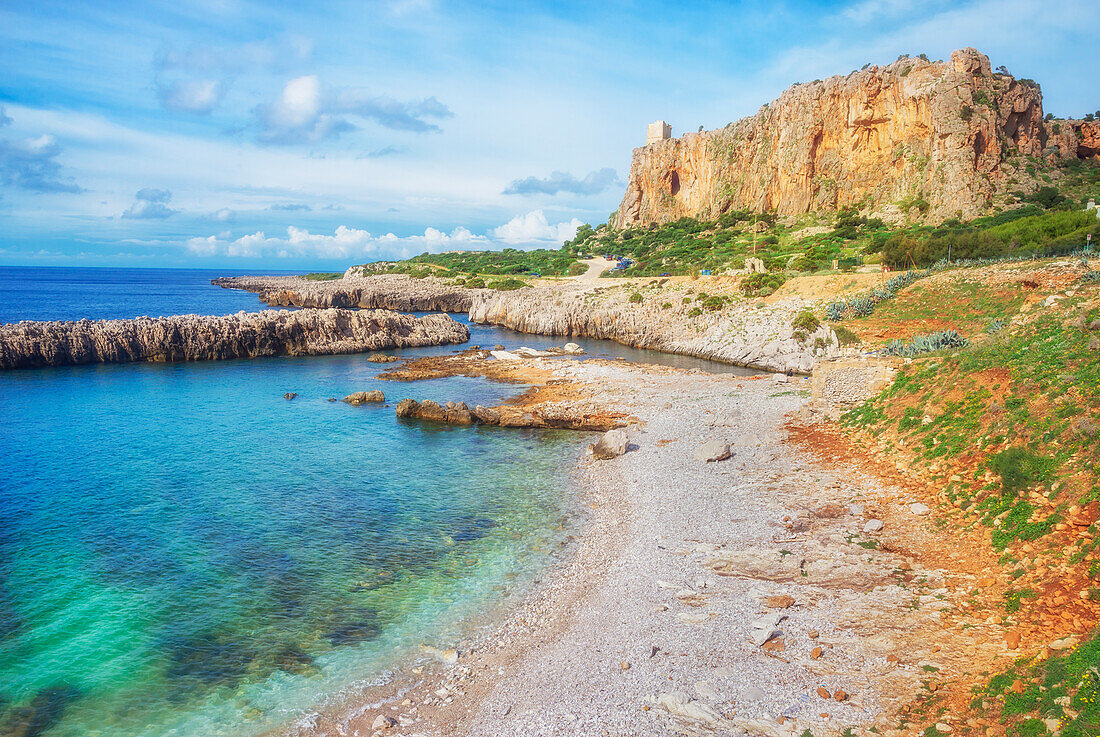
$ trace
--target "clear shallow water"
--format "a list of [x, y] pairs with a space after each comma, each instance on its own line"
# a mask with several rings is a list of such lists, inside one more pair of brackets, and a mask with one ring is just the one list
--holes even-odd
[[[380, 387], [394, 399], [409, 396], [494, 403], [516, 389], [462, 378], [402, 385], [372, 379], [379, 367], [356, 356], [167, 365], [122, 365], [8, 372], [0, 380], [0, 626], [0, 735], [37, 723], [27, 734], [72, 735], [247, 734], [282, 722], [357, 679], [379, 672], [396, 654], [422, 641], [448, 643], [462, 617], [475, 613], [540, 569], [567, 516], [561, 490], [584, 435], [447, 428], [395, 420], [392, 406], [351, 407], [325, 398]], [[291, 389], [301, 393], [293, 402], [281, 397]]]
[[[361, 355], [176, 364], [101, 365], [0, 373], [0, 734], [71, 736], [248, 735], [287, 723], [360, 680], [373, 678], [421, 642], [451, 644], [471, 617], [520, 592], [547, 566], [573, 515], [566, 494], [569, 473], [586, 434], [491, 428], [450, 428], [396, 420], [391, 404], [404, 397], [492, 404], [523, 388], [464, 378], [402, 384], [374, 379], [386, 366], [366, 362]], [[254, 295], [210, 286], [218, 272], [86, 269], [0, 269], [0, 320], [108, 318], [188, 312], [215, 314], [263, 308]], [[607, 341], [575, 340], [594, 355], [718, 370], [744, 371], [711, 362], [630, 349]], [[471, 344], [542, 347], [559, 346], [566, 340], [472, 325]], [[349, 407], [326, 399], [377, 387], [386, 392], [391, 406]], [[394, 351], [400, 355], [446, 354], [456, 346]]]

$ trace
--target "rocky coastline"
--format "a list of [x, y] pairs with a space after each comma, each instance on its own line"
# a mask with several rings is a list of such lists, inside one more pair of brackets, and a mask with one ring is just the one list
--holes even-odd
[[[469, 314], [471, 322], [498, 325], [522, 332], [557, 336], [608, 339], [628, 346], [714, 360], [768, 371], [809, 374], [815, 359], [841, 355], [839, 341], [831, 329], [824, 323], [811, 332], [800, 334], [792, 323], [797, 315], [808, 303], [796, 298], [762, 306], [746, 299], [719, 313], [692, 313], [662, 308], [670, 294], [662, 291], [642, 295], [641, 303], [632, 302], [626, 288], [599, 287], [591, 288], [528, 289], [475, 295]], [[678, 291], [675, 302], [683, 299]]]
[[[519, 332], [555, 336], [606, 339], [633, 347], [701, 358], [768, 371], [809, 374], [816, 359], [836, 357], [842, 353], [838, 338], [826, 324], [809, 332], [797, 330], [792, 323], [797, 314], [811, 303], [794, 297], [766, 304], [742, 297], [721, 312], [694, 312], [681, 304], [685, 296], [691, 294], [691, 282], [597, 285], [565, 282], [510, 291], [462, 288], [431, 278], [415, 279], [402, 275], [377, 275], [318, 282], [296, 277], [235, 277], [214, 279], [216, 285], [256, 292], [262, 301], [272, 305], [306, 307], [380, 307], [407, 311], [436, 310], [455, 313], [467, 312], [471, 322], [505, 327]], [[706, 285], [711, 291], [736, 289], [736, 278], [724, 278]], [[630, 301], [637, 288], [643, 300], [639, 303]]]
[[462, 343], [469, 339], [469, 328], [440, 313], [421, 317], [374, 310], [321, 309], [297, 311], [266, 311], [220, 316], [181, 315], [168, 317], [91, 321], [24, 322], [0, 325], [0, 370], [97, 363], [165, 362], [305, 355], [329, 355], [367, 352], [386, 349]]
[[212, 280], [212, 284], [225, 288], [242, 290], [254, 293], [266, 304], [279, 307], [384, 309], [408, 312], [427, 311], [454, 313], [468, 313], [475, 294], [491, 291], [472, 289], [445, 284], [438, 279], [417, 279], [401, 274], [383, 274], [365, 277], [347, 275], [339, 279], [318, 281], [296, 276], [264, 276], [220, 277]]

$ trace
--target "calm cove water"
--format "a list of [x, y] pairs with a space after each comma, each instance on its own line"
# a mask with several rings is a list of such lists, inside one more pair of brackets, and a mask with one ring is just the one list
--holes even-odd
[[[575, 515], [566, 493], [570, 470], [588, 437], [579, 433], [488, 428], [452, 428], [396, 420], [391, 405], [353, 407], [327, 399], [378, 387], [393, 400], [410, 397], [492, 404], [518, 389], [463, 377], [404, 384], [376, 380], [380, 367], [357, 355], [174, 364], [103, 365], [0, 373], [0, 734], [79, 736], [250, 735], [287, 723], [359, 682], [370, 681], [422, 642], [450, 645], [473, 616], [523, 593], [549, 564]], [[208, 285], [217, 272], [95, 269], [0, 269], [0, 320], [68, 319], [187, 313], [221, 314], [261, 307], [255, 296]], [[637, 351], [600, 341], [579, 341], [591, 352], [718, 369], [717, 364]], [[546, 346], [564, 341], [475, 326], [471, 343]], [[451, 352], [448, 346], [397, 352], [402, 356]]]

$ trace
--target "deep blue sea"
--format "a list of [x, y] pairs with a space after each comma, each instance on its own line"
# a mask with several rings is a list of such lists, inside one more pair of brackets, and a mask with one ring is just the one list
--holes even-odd
[[[519, 596], [549, 564], [577, 514], [567, 493], [569, 471], [589, 437], [582, 433], [491, 428], [454, 428], [395, 419], [392, 403], [405, 397], [493, 404], [524, 388], [462, 377], [405, 384], [375, 379], [382, 368], [357, 355], [164, 364], [102, 365], [0, 372], [0, 735], [86, 736], [250, 735], [284, 725], [360, 683], [372, 681], [422, 643], [450, 646], [478, 614]], [[222, 314], [263, 308], [254, 295], [212, 287], [208, 280], [225, 272], [191, 270], [0, 268], [0, 321], [126, 317], [183, 313]], [[599, 341], [578, 341], [592, 353], [718, 369], [716, 364], [638, 351]], [[564, 341], [475, 326], [471, 343], [543, 347]], [[358, 408], [327, 400], [367, 389], [383, 389], [390, 403]], [[451, 352], [448, 346], [395, 352], [403, 356]]]

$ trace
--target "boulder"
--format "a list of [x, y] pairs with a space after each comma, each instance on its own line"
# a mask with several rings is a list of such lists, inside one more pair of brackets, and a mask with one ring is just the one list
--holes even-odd
[[878, 519], [871, 519], [866, 522], [863, 527], [863, 532], [868, 534], [878, 532], [882, 530], [884, 526], [883, 521]]
[[403, 399], [397, 404], [396, 411], [396, 416], [404, 418], [414, 417], [418, 414], [420, 407], [420, 403], [412, 399]]
[[472, 412], [479, 422], [489, 425], [496, 425], [500, 423], [500, 412], [492, 408], [477, 405]]
[[564, 352], [570, 354], [584, 354], [585, 352], [578, 344], [571, 342], [566, 344], [563, 348]]
[[629, 440], [626, 431], [621, 429], [615, 429], [607, 432], [595, 443], [590, 448], [593, 457], [599, 460], [604, 460], [613, 458], [625, 454], [627, 450]]
[[712, 439], [702, 444], [694, 453], [694, 459], [698, 461], [707, 462], [718, 462], [730, 458], [732, 454], [729, 443], [718, 439]]
[[773, 376], [773, 383], [777, 385], [783, 384], [787, 384], [789, 381], [789, 377], [784, 373], [774, 373]]
[[359, 406], [366, 403], [385, 402], [386, 400], [384, 393], [379, 390], [373, 390], [369, 391], [362, 391], [353, 393], [345, 397], [342, 401], [354, 406]]
[[517, 360], [521, 357], [517, 353], [500, 350], [490, 351], [490, 355], [497, 360]]
[[921, 503], [914, 503], [909, 505], [909, 508], [912, 513], [919, 516], [923, 516], [928, 515], [930, 511], [929, 507]]
[[373, 353], [367, 356], [366, 361], [374, 363], [387, 363], [401, 360], [395, 356], [378, 353]]
[[422, 419], [429, 420], [442, 421], [446, 421], [446, 410], [437, 403], [431, 400], [426, 400], [420, 403], [419, 410], [416, 416]]
[[288, 392], [283, 395], [284, 399], [285, 399], [289, 401], [295, 399], [298, 395], [297, 393], [293, 392]]

